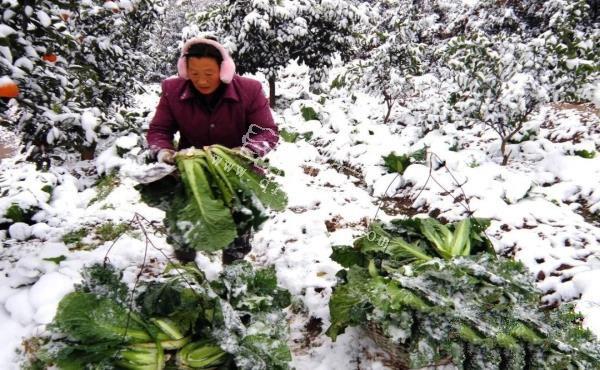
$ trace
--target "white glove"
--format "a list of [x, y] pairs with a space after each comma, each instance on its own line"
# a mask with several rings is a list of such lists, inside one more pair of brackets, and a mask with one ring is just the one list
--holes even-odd
[[158, 152], [157, 157], [157, 161], [160, 162], [173, 165], [175, 162], [175, 156], [176, 152], [174, 150], [168, 149], [162, 149]]

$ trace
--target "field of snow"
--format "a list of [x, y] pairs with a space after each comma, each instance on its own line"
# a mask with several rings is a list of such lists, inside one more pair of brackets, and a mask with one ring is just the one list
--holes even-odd
[[[544, 304], [553, 305], [574, 300], [584, 317], [584, 325], [600, 336], [600, 292], [593, 284], [600, 279], [600, 109], [592, 105], [547, 105], [530, 117], [525, 130], [531, 134], [520, 143], [511, 144], [511, 157], [508, 166], [500, 166], [499, 139], [482, 127], [463, 128], [456, 122], [430, 131], [397, 112], [389, 125], [383, 125], [384, 108], [381, 101], [355, 91], [335, 90], [319, 96], [308, 93], [306, 71], [298, 66], [287, 69], [285, 78], [278, 83], [279, 100], [274, 114], [281, 130], [312, 134], [293, 143], [283, 141], [268, 157], [273, 165], [286, 173], [279, 179], [289, 198], [287, 210], [273, 214], [253, 239], [253, 251], [247, 258], [258, 266], [275, 264], [280, 285], [289, 290], [298, 302], [289, 313], [294, 368], [301, 370], [387, 369], [385, 356], [360, 329], [350, 329], [334, 343], [323, 334], [329, 324], [328, 301], [340, 266], [329, 258], [333, 245], [350, 245], [374, 219], [388, 220], [409, 215], [429, 215], [451, 221], [470, 215], [492, 219], [488, 234], [499, 254], [513, 257], [526, 265], [544, 293]], [[164, 213], [141, 202], [133, 180], [126, 175], [145, 170], [132, 157], [118, 158], [116, 145], [134, 152], [138, 143], [136, 135], [120, 138], [117, 144], [107, 143], [95, 161], [71, 162], [42, 173], [20, 156], [0, 161], [0, 215], [13, 204], [40, 209], [33, 217], [37, 224], [18, 223], [0, 232], [0, 341], [0, 363], [4, 369], [19, 369], [23, 339], [43, 334], [61, 298], [81, 279], [80, 268], [108, 257], [115, 266], [125, 270], [125, 280], [131, 284], [138, 273], [146, 247], [141, 229], [126, 232], [116, 243], [106, 239], [98, 229], [109, 222], [116, 225], [129, 222], [137, 212], [153, 224], [146, 225], [156, 249], [150, 246], [144, 272], [147, 276], [159, 271], [173, 251], [159, 230]], [[383, 155], [409, 153], [427, 147], [428, 161], [411, 164], [402, 176], [388, 173], [382, 162]], [[220, 255], [198, 255], [197, 264], [213, 279], [221, 269]], [[139, 109], [153, 110], [157, 100], [156, 86], [139, 99]], [[109, 173], [113, 168], [121, 171], [107, 184], [98, 185], [98, 171]], [[301, 114], [304, 107], [312, 107], [319, 119], [306, 121]], [[76, 242], [65, 244], [64, 239], [80, 232]], [[596, 152], [595, 158], [583, 158], [582, 151]]]

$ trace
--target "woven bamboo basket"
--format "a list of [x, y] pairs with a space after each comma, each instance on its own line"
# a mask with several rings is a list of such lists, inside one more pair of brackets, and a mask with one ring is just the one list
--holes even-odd
[[[410, 370], [409, 351], [408, 347], [404, 345], [392, 342], [390, 338], [385, 335], [381, 327], [375, 323], [368, 321], [366, 325], [363, 325], [363, 328], [366, 333], [389, 357], [390, 361], [387, 365], [396, 370]], [[426, 369], [447, 368], [446, 365], [453, 363], [451, 358], [445, 358], [430, 366]]]

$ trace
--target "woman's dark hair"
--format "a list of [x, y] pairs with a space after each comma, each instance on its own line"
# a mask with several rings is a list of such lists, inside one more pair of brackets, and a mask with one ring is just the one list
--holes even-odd
[[211, 45], [202, 43], [196, 43], [198, 44], [193, 44], [185, 55], [187, 60], [191, 57], [198, 57], [196, 58], [205, 57], [209, 57], [215, 59], [219, 65], [223, 62], [223, 57], [217, 48]]

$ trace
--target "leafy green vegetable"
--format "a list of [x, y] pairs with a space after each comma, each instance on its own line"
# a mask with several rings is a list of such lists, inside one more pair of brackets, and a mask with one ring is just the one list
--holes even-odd
[[95, 203], [93, 202], [101, 201], [107, 198], [110, 193], [118, 186], [120, 185], [121, 181], [118, 175], [118, 171], [114, 171], [109, 174], [105, 175], [100, 178], [96, 184], [97, 195], [90, 202], [90, 204]]
[[99, 297], [92, 293], [74, 292], [67, 295], [59, 304], [55, 320], [56, 327], [82, 343], [94, 343], [100, 340], [105, 341], [124, 341], [130, 343], [141, 343], [151, 341], [152, 338], [141, 323], [141, 319], [132, 313], [131, 320], [126, 308], [107, 298]]
[[260, 161], [219, 145], [214, 145], [200, 150], [189, 150], [176, 156], [176, 160], [181, 176], [185, 191], [175, 191], [171, 206], [167, 211], [167, 221], [172, 239], [177, 245], [204, 251], [216, 251], [228, 246], [236, 237], [251, 228], [258, 228], [266, 218], [260, 205], [276, 210], [283, 210], [287, 202], [286, 195], [274, 181], [255, 172], [253, 168]]
[[63, 234], [62, 241], [66, 244], [79, 244], [84, 237], [88, 235], [88, 230], [84, 228], [81, 228], [65, 234], [64, 236]]
[[138, 370], [173, 368], [213, 368], [221, 365], [223, 369], [287, 369], [291, 356], [287, 343], [287, 323], [282, 309], [290, 304], [290, 294], [277, 286], [275, 271], [271, 268], [255, 270], [244, 260], [226, 267], [213, 288], [194, 264], [168, 266], [161, 280], [142, 283], [132, 302], [126, 287], [120, 280], [121, 273], [110, 266], [96, 265], [86, 267], [83, 274], [84, 282], [60, 301], [56, 317], [50, 328], [56, 334], [43, 349], [36, 364], [56, 364], [62, 369], [134, 369]]
[[208, 340], [201, 341], [190, 343], [181, 349], [177, 354], [177, 363], [181, 366], [185, 366], [200, 369], [206, 369], [216, 367], [224, 363], [226, 359], [227, 355], [218, 345]]
[[17, 204], [13, 203], [6, 211], [4, 217], [9, 219], [14, 223], [19, 222], [23, 222], [27, 221], [27, 219], [26, 212]]
[[470, 255], [470, 223], [469, 219], [465, 219], [459, 222], [455, 227], [454, 233], [450, 228], [440, 223], [436, 219], [420, 219], [420, 229], [423, 234], [435, 248], [438, 255], [444, 259], [448, 259], [459, 256]]
[[[426, 262], [437, 256], [447, 259], [479, 253], [483, 251], [494, 251], [491, 243], [485, 235], [485, 228], [489, 225], [489, 221], [478, 219], [466, 219], [454, 224], [444, 225], [432, 218], [416, 219], [392, 220], [392, 225], [385, 228], [377, 222], [371, 224], [367, 234], [357, 239], [354, 244], [354, 252], [347, 251], [343, 252], [338, 247], [331, 258], [348, 268], [348, 261], [359, 261], [362, 254], [371, 258], [382, 258], [403, 263], [415, 261]], [[353, 259], [348, 259], [349, 253], [354, 253]], [[359, 264], [364, 266], [364, 262]]]
[[574, 153], [575, 155], [583, 158], [590, 159], [594, 158], [596, 154], [596, 152], [592, 150], [593, 151], [583, 150], [578, 150], [574, 151]]
[[[381, 290], [369, 283], [365, 270], [355, 267], [348, 271], [346, 278], [347, 283], [337, 286], [335, 292], [331, 297], [329, 304], [331, 319], [331, 326], [327, 330], [326, 334], [335, 341], [338, 335], [344, 332], [345, 328], [350, 325], [359, 325], [365, 321], [368, 313], [372, 311], [373, 307], [370, 303], [366, 293], [372, 290]], [[377, 280], [372, 283], [375, 284], [381, 282]]]
[[61, 256], [45, 258], [43, 260], [56, 263], [57, 265], [61, 262], [67, 259], [64, 255], [59, 255]]
[[187, 191], [188, 203], [177, 212], [177, 222], [174, 226], [178, 229], [188, 243], [196, 249], [211, 251], [222, 249], [231, 243], [237, 235], [235, 225], [231, 216], [231, 212], [222, 199], [217, 198], [212, 190], [205, 169], [205, 164], [198, 158], [179, 160], [178, 165], [183, 183]]
[[337, 262], [344, 267], [350, 267], [354, 265], [363, 266], [363, 267], [367, 265], [367, 260], [362, 252], [352, 248], [348, 248], [344, 246], [332, 246], [333, 252], [331, 256], [331, 259]]
[[153, 318], [149, 320], [159, 328], [173, 340], [182, 340], [185, 336], [182, 331], [178, 324], [172, 320], [165, 318], [160, 319], [158, 318]]
[[403, 238], [393, 236], [382, 228], [380, 224], [374, 223], [370, 227], [369, 233], [365, 236], [360, 238], [355, 241], [355, 245], [363, 254], [367, 254], [376, 257], [386, 256], [389, 258], [400, 261], [408, 261], [417, 260], [425, 262], [432, 258], [423, 247], [416, 243], [407, 243]]
[[287, 203], [287, 199], [286, 195], [275, 182], [270, 181], [251, 169], [245, 158], [234, 151], [218, 145], [214, 145], [211, 149], [206, 149], [209, 151], [209, 155], [213, 155], [220, 159], [220, 163], [222, 163], [224, 170], [229, 172], [227, 178], [231, 184], [237, 187], [243, 191], [252, 193], [261, 202], [263, 206], [279, 211], [284, 209]]
[[[246, 261], [238, 261], [224, 269], [219, 278], [210, 283], [213, 290], [221, 299], [219, 305], [215, 306], [215, 313], [212, 324], [217, 333], [227, 333], [216, 336], [223, 348], [234, 356], [236, 365], [244, 369], [289, 369], [287, 364], [291, 359], [291, 354], [286, 343], [288, 328], [287, 322], [282, 310], [291, 304], [291, 295], [285, 290], [278, 287], [275, 271], [272, 267], [256, 270]], [[240, 321], [231, 320], [230, 314], [231, 310], [238, 312]], [[233, 347], [232, 342], [237, 344]]]
[[384, 161], [384, 165], [390, 173], [396, 173], [403, 174], [406, 169], [411, 163], [424, 161], [426, 156], [426, 148], [424, 148], [409, 154], [405, 154], [398, 156], [393, 152], [387, 155], [382, 157]]
[[[172, 339], [179, 339], [192, 328], [202, 313], [202, 307], [207, 304], [196, 291], [177, 278], [173, 278], [163, 282], [150, 282], [146, 285], [145, 290], [138, 296], [136, 301], [142, 314], [146, 317], [151, 318], [151, 317], [160, 318], [159, 322], [172, 326], [169, 330], [164, 330]], [[181, 332], [180, 336], [174, 336], [173, 332]]]
[[127, 223], [122, 223], [116, 224], [110, 221], [96, 228], [95, 232], [98, 237], [101, 241], [111, 241], [116, 239], [122, 234], [127, 231], [131, 229], [130, 225]]
[[294, 143], [299, 139], [301, 138], [307, 141], [311, 139], [313, 135], [313, 131], [309, 131], [302, 133], [295, 132], [293, 131], [287, 130], [283, 128], [279, 130], [279, 134], [284, 141], [287, 142]]
[[51, 195], [52, 195], [53, 190], [53, 186], [48, 184], [49, 185], [45, 185], [40, 189], [43, 191]]
[[410, 158], [406, 155], [398, 156], [393, 152], [383, 157], [385, 166], [389, 172], [394, 173], [398, 173], [402, 174], [407, 167], [410, 163]]
[[249, 361], [254, 363], [253, 368], [269, 370], [280, 370], [289, 369], [288, 364], [292, 359], [291, 353], [285, 342], [280, 339], [275, 339], [267, 335], [261, 334], [245, 336], [241, 342], [241, 349], [236, 358], [239, 362]]
[[141, 200], [150, 206], [158, 208], [164, 211], [168, 211], [171, 207], [175, 194], [182, 193], [183, 191], [181, 182], [173, 176], [166, 176], [158, 180], [147, 184], [139, 184], [134, 187], [140, 194]]
[[248, 261], [235, 261], [229, 268], [223, 271], [221, 278], [212, 282], [211, 285], [214, 291], [222, 298], [230, 302], [235, 309], [240, 311], [255, 312], [267, 311], [274, 309], [281, 309], [291, 304], [291, 295], [287, 290], [277, 287], [277, 280], [275, 271], [273, 267], [266, 268], [259, 270], [254, 270]]
[[[597, 368], [600, 363], [600, 346], [590, 332], [582, 328], [571, 305], [565, 304], [554, 310], [539, 309], [541, 294], [535, 287], [530, 275], [519, 262], [500, 258], [485, 251], [489, 242], [484, 233], [487, 221], [475, 219], [464, 220], [453, 224], [441, 225], [437, 221], [424, 219], [396, 220], [387, 226], [372, 224], [368, 235], [357, 239], [353, 248], [343, 251], [336, 247], [332, 257], [349, 269], [338, 272], [339, 281], [331, 297], [330, 304], [331, 325], [326, 332], [334, 340], [349, 326], [362, 326], [388, 340], [388, 348], [397, 348], [403, 354], [406, 368], [419, 368], [433, 365], [449, 358], [458, 368], [521, 369], [525, 368], [554, 369]], [[419, 248], [416, 254], [413, 247]]]
[[92, 293], [99, 297], [104, 297], [120, 303], [127, 301], [128, 292], [128, 288], [122, 281], [122, 273], [116, 270], [113, 265], [95, 264], [85, 268], [82, 273], [83, 281], [80, 285], [76, 287], [77, 291]]
[[297, 132], [292, 131], [284, 129], [279, 129], [279, 134], [284, 141], [287, 142], [293, 143], [297, 141], [300, 134]]
[[162, 370], [164, 366], [164, 352], [162, 346], [155, 344], [149, 343], [145, 344], [131, 345], [122, 350], [118, 354], [119, 359], [115, 363], [119, 368], [135, 370]]
[[311, 107], [305, 106], [301, 108], [301, 113], [305, 121], [316, 120], [318, 120], [318, 116], [314, 109]]

